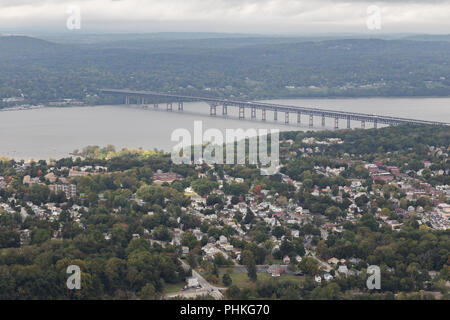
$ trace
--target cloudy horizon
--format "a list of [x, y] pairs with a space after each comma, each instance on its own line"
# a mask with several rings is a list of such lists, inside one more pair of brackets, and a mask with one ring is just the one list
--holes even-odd
[[351, 0], [344, 1], [332, 0], [166, 0], [83, 0], [79, 1], [53, 0], [0, 0], [0, 33], [15, 32], [30, 30], [37, 32], [67, 32], [67, 21], [73, 13], [73, 8], [79, 8], [81, 15], [81, 28], [70, 31], [87, 33], [104, 32], [112, 33], [121, 32], [218, 32], [241, 33], [278, 34], [351, 33], [427, 33], [446, 34], [450, 33], [450, 0], [403, 0], [381, 1]]

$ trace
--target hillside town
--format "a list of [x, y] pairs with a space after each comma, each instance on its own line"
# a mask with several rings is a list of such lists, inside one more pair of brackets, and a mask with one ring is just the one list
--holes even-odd
[[[174, 289], [168, 291], [161, 285], [151, 284], [153, 297], [173, 298], [182, 296], [189, 298], [211, 296], [217, 299], [242, 297], [254, 282], [286, 279], [298, 286], [309, 284], [317, 296], [332, 294], [334, 299], [352, 289], [353, 295], [371, 294], [363, 286], [349, 283], [365, 279], [367, 266], [376, 264], [400, 279], [389, 284], [380, 294], [409, 295], [420, 289], [435, 298], [442, 298], [449, 288], [449, 259], [450, 199], [448, 154], [450, 147], [444, 144], [421, 145], [422, 160], [418, 161], [411, 155], [413, 150], [388, 151], [368, 157], [338, 149], [352, 143], [354, 133], [346, 133], [336, 137], [325, 137], [312, 133], [300, 133], [297, 137], [285, 136], [280, 145], [282, 163], [278, 174], [267, 177], [260, 176], [258, 168], [243, 166], [218, 166], [199, 163], [178, 167], [170, 163], [168, 155], [157, 152], [92, 148], [79, 152], [80, 156], [56, 161], [2, 161], [0, 181], [0, 213], [2, 234], [0, 248], [22, 248], [50, 243], [78, 243], [84, 233], [102, 233], [98, 243], [115, 243], [128, 251], [138, 245], [168, 256], [178, 269]], [[416, 254], [408, 253], [405, 266], [400, 260], [402, 242], [416, 241], [422, 239]], [[404, 280], [402, 268], [407, 275], [413, 267], [417, 270], [412, 279]], [[89, 254], [74, 253], [73, 259], [89, 259]], [[118, 252], [116, 260], [127, 259], [127, 255]], [[98, 158], [91, 158], [94, 149]], [[119, 294], [111, 288], [110, 295]]]

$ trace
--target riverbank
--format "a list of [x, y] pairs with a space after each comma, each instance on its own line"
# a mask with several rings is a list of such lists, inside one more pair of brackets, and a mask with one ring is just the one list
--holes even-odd
[[[261, 112], [256, 113], [256, 119], [252, 120], [249, 113], [245, 113], [248, 119], [240, 120], [237, 108], [228, 108], [228, 116], [225, 121], [221, 114], [211, 118], [208, 105], [200, 102], [193, 102], [184, 104], [184, 111], [181, 113], [176, 110], [168, 112], [161, 106], [157, 111], [152, 107], [145, 109], [140, 106], [106, 105], [102, 106], [44, 107], [22, 110], [28, 112], [4, 112], [0, 118], [0, 155], [15, 159], [43, 159], [68, 157], [72, 151], [90, 145], [106, 146], [110, 144], [118, 148], [140, 148], [148, 150], [156, 149], [170, 151], [178, 142], [171, 141], [171, 135], [177, 129], [184, 129], [193, 133], [194, 121], [201, 121], [204, 131], [211, 128], [220, 130], [224, 133], [226, 129], [278, 129], [282, 131], [310, 131], [308, 117], [301, 116], [302, 125], [298, 127], [296, 114], [290, 115], [290, 124], [286, 126], [284, 116], [278, 115], [278, 122], [274, 120], [273, 114], [268, 112], [266, 122], [261, 121]], [[450, 98], [398, 99], [363, 99], [305, 99], [271, 100], [266, 102], [303, 107], [312, 107], [343, 111], [387, 115], [437, 121], [450, 122]], [[319, 118], [314, 120], [315, 130], [334, 129], [334, 122], [327, 120], [324, 128]], [[361, 122], [351, 121], [351, 128], [361, 128]], [[340, 121], [340, 128], [346, 128], [346, 123]]]

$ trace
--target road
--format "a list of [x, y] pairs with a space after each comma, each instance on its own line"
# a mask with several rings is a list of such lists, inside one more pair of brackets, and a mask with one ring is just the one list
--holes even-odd
[[[197, 278], [200, 285], [202, 289], [190, 289], [185, 291], [181, 291], [177, 293], [173, 293], [165, 296], [168, 298], [173, 298], [177, 296], [181, 296], [187, 298], [193, 298], [197, 296], [201, 296], [207, 294], [211, 296], [216, 300], [222, 300], [224, 297], [220, 290], [227, 290], [224, 288], [216, 287], [212, 285], [199, 273], [192, 268], [192, 277]], [[181, 263], [184, 270], [187, 271], [191, 268], [184, 262], [180, 259], [179, 260]]]
[[326, 272], [330, 272], [333, 268], [332, 266], [318, 258], [312, 251], [309, 251], [310, 254], [312, 258], [313, 258], [317, 261], [318, 261], [320, 265]]

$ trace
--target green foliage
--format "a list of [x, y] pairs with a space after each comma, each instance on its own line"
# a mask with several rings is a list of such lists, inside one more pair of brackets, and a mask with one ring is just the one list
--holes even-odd
[[112, 97], [97, 96], [97, 89], [103, 87], [142, 89], [167, 92], [172, 91], [193, 94], [203, 94], [205, 88], [211, 88], [213, 94], [225, 97], [240, 96], [245, 99], [284, 97], [377, 96], [448, 96], [449, 80], [439, 78], [449, 73], [447, 61], [450, 42], [362, 39], [350, 39], [313, 41], [297, 38], [262, 37], [215, 39], [171, 39], [167, 41], [151, 38], [129, 41], [102, 40], [90, 45], [73, 44], [69, 45], [52, 43], [27, 37], [0, 37], [0, 96], [7, 97], [17, 96], [23, 93], [29, 103], [45, 102], [70, 97], [94, 104], [122, 102]]

